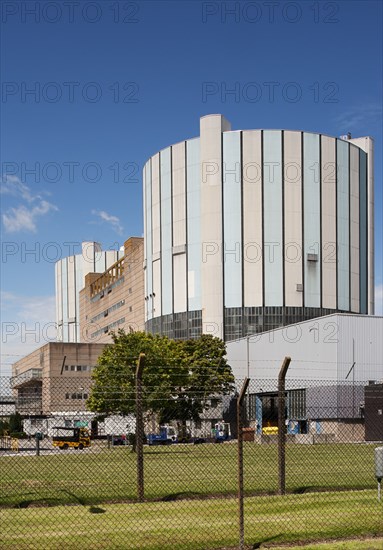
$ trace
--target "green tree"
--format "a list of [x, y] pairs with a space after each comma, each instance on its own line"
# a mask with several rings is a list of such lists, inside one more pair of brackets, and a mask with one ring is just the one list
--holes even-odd
[[175, 419], [184, 422], [188, 420], [198, 420], [203, 410], [210, 407], [210, 398], [213, 397], [219, 402], [223, 396], [232, 393], [234, 386], [234, 377], [226, 358], [226, 345], [221, 339], [208, 335], [202, 335], [200, 338], [177, 342], [185, 362], [185, 368], [187, 372], [187, 382], [185, 386], [178, 388], [177, 399], [167, 403], [165, 408], [159, 411], [162, 423]]
[[16, 412], [15, 414], [10, 415], [9, 422], [9, 427], [10, 433], [19, 433], [23, 432], [23, 427], [22, 418], [20, 414], [21, 413]]
[[87, 404], [88, 408], [94, 412], [110, 414], [127, 414], [135, 412], [135, 373], [139, 354], [144, 352], [146, 357], [142, 380], [143, 384], [143, 407], [146, 412], [158, 414], [160, 424], [174, 419], [184, 422], [189, 419], [198, 419], [202, 411], [207, 405], [206, 399], [212, 395], [219, 397], [232, 391], [234, 379], [225, 357], [226, 351], [224, 342], [220, 339], [205, 335], [195, 340], [175, 341], [163, 336], [147, 334], [140, 332], [126, 334], [122, 329], [112, 335], [113, 344], [107, 345], [98, 360], [98, 364], [92, 374], [93, 384]]
[[9, 433], [9, 422], [8, 422], [5, 420], [0, 420], [0, 436], [8, 435]]

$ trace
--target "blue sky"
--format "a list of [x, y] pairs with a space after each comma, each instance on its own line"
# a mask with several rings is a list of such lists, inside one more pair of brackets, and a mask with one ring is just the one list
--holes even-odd
[[381, 1], [297, 2], [240, 2], [160, 1], [118, 2], [105, 0], [92, 2], [21, 2], [4, 0], [2, 7], [1, 67], [2, 71], [1, 129], [2, 343], [1, 373], [8, 374], [10, 364], [44, 342], [40, 332], [45, 322], [54, 321], [54, 260], [69, 254], [69, 243], [98, 240], [105, 249], [118, 248], [129, 235], [143, 235], [141, 172], [145, 160], [162, 147], [199, 134], [199, 116], [210, 113], [222, 113], [231, 121], [233, 129], [260, 128], [303, 129], [337, 136], [351, 131], [354, 137], [369, 135], [375, 137], [376, 211], [376, 278], [378, 311], [382, 312], [382, 5]]

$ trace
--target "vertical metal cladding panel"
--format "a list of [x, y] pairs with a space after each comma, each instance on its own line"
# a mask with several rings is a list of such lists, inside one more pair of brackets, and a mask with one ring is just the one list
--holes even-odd
[[241, 172], [241, 136], [240, 132], [225, 132], [223, 135], [223, 235], [224, 239], [223, 246], [224, 276], [225, 285], [224, 292], [224, 303], [225, 307], [242, 307], [242, 213]]
[[282, 135], [281, 131], [268, 130], [263, 132], [263, 184], [264, 206], [264, 244], [263, 248], [264, 268], [265, 306], [283, 306], [283, 257], [282, 250], [283, 244], [282, 217]]
[[174, 312], [177, 313], [187, 311], [186, 279], [186, 254], [178, 254], [173, 256], [174, 282]]
[[159, 170], [160, 166], [159, 153], [152, 157], [152, 252], [154, 257], [160, 253], [161, 239], [161, 221], [160, 198], [160, 175]]
[[173, 224], [173, 246], [186, 245], [186, 200], [185, 177], [185, 164], [186, 160], [185, 156], [186, 150], [186, 145], [184, 141], [180, 143], [172, 146], [172, 202]]
[[375, 243], [374, 238], [374, 141], [370, 138], [366, 138], [366, 148], [368, 152], [368, 229], [368, 275], [369, 279], [368, 284], [368, 314], [373, 315], [375, 311], [375, 284], [374, 261], [374, 247]]
[[284, 131], [284, 227], [285, 235], [284, 258], [285, 284], [285, 306], [299, 307], [302, 306], [302, 292], [297, 292], [297, 284], [302, 284], [302, 195], [301, 191], [302, 179], [301, 138], [301, 132]]
[[153, 282], [152, 297], [148, 296], [152, 303], [152, 316], [155, 317], [161, 316], [161, 295], [162, 291], [161, 268], [161, 211], [160, 178], [160, 154], [158, 153], [152, 157], [152, 256]]
[[95, 272], [99, 273], [103, 273], [107, 268], [107, 267], [112, 264], [108, 264], [108, 260], [110, 260], [110, 254], [108, 258], [108, 253], [100, 250], [95, 249], [94, 252]]
[[200, 207], [201, 195], [200, 168], [200, 138], [187, 141], [187, 255], [187, 267], [188, 271], [187, 275], [188, 299], [188, 311], [201, 310], [201, 261], [202, 255]]
[[63, 298], [62, 291], [62, 260], [59, 260], [55, 265], [56, 287], [56, 321], [58, 324], [62, 322], [63, 318], [62, 303]]
[[336, 172], [335, 153], [336, 141], [333, 137], [321, 136], [321, 214], [322, 218], [321, 222], [322, 232], [322, 307], [328, 309], [336, 309], [337, 300], [336, 291], [337, 286], [336, 277], [337, 248], [336, 231]]
[[243, 139], [243, 164], [242, 168], [243, 190], [243, 251], [244, 307], [263, 306], [262, 261], [262, 153], [261, 149], [262, 145], [262, 135], [261, 131], [242, 131]]
[[[320, 179], [319, 170], [320, 166], [319, 159], [319, 135], [315, 134], [303, 133], [303, 141], [304, 191], [303, 189], [304, 199], [303, 209], [304, 215], [304, 254], [303, 258], [304, 266], [304, 302], [306, 307], [314, 307], [319, 308], [321, 304], [320, 281], [321, 249], [320, 244], [321, 240], [320, 229]], [[313, 255], [316, 255], [317, 261], [312, 261]]]
[[152, 313], [153, 317], [158, 317], [162, 315], [161, 305], [162, 303], [161, 292], [162, 294], [161, 277], [161, 262], [158, 258], [158, 260], [153, 261], [153, 296], [152, 294], [153, 311]]
[[153, 286], [152, 263], [152, 193], [151, 168], [151, 161], [148, 161], [145, 165], [144, 171], [145, 191], [146, 221], [145, 241], [146, 277], [146, 288], [145, 292], [146, 298], [146, 320], [151, 319], [153, 315], [152, 308], [153, 310], [152, 298]]
[[75, 281], [77, 290], [76, 311], [76, 325], [77, 323], [76, 332], [76, 341], [79, 342], [83, 341], [83, 337], [85, 338], [85, 334], [82, 335], [80, 331], [80, 298], [79, 293], [84, 287], [85, 282], [85, 278], [83, 274], [83, 265], [82, 256], [76, 256], [75, 261], [76, 265], [75, 266]]
[[349, 214], [349, 144], [345, 141], [338, 139], [337, 142], [337, 233], [338, 255], [338, 309], [344, 311], [350, 311], [350, 257], [349, 250], [350, 236], [349, 225], [350, 221]]
[[161, 277], [164, 284], [162, 284], [162, 315], [167, 315], [173, 313], [173, 278], [172, 255], [172, 193], [171, 170], [171, 147], [161, 150], [160, 157], [160, 180], [161, 214]]
[[55, 265], [55, 286], [56, 308], [57, 341], [62, 341], [63, 337], [63, 332], [62, 327], [63, 317], [62, 304], [63, 300], [62, 283], [62, 260], [58, 260]]
[[68, 333], [69, 335], [68, 328], [68, 287], [67, 264], [67, 258], [65, 258], [61, 261], [62, 265], [62, 294], [63, 298], [62, 305], [62, 314], [63, 326], [62, 333], [64, 342], [68, 341]]
[[173, 225], [173, 247], [181, 247], [185, 246], [185, 252], [174, 255], [173, 256], [174, 313], [187, 311], [187, 284], [186, 261], [187, 257], [186, 250], [186, 154], [186, 143], [182, 142], [172, 147], [172, 203]]
[[351, 305], [351, 311], [359, 313], [360, 309], [360, 303], [359, 272], [359, 149], [351, 144], [350, 146], [350, 267], [351, 283], [350, 287]]
[[[351, 315], [339, 315], [338, 343], [338, 377], [340, 381], [344, 380], [352, 365], [355, 361], [354, 373], [350, 373], [348, 380], [367, 382], [370, 380], [379, 381], [383, 379], [383, 340], [382, 336], [383, 332], [383, 317]], [[353, 339], [354, 341], [354, 351], [353, 348]]]
[[145, 163], [142, 173], [143, 189], [142, 187], [143, 205], [143, 213], [144, 235], [144, 247], [143, 251], [144, 263], [143, 265], [144, 269], [144, 295], [145, 299], [144, 308], [144, 323], [148, 320], [147, 288], [148, 284], [147, 283], [147, 235], [148, 231], [147, 212], [147, 195], [146, 197], [147, 190], [146, 185], [147, 187], [146, 172], [146, 167], [148, 163]]
[[[84, 268], [83, 272], [84, 278], [87, 273], [92, 272], [96, 272], [95, 259], [96, 250], [101, 250], [98, 244], [94, 242], [82, 242], [82, 260]], [[84, 287], [85, 281], [84, 279], [82, 283], [82, 288]]]
[[67, 282], [68, 294], [68, 318], [71, 319], [75, 318], [76, 310], [76, 297], [77, 299], [76, 292], [75, 278], [76, 260], [76, 256], [71, 256], [67, 258], [67, 274], [68, 278]]
[[360, 214], [359, 223], [360, 233], [359, 237], [360, 251], [360, 313], [367, 314], [368, 312], [368, 220], [367, 211], [368, 205], [367, 182], [367, 154], [361, 150], [359, 152], [359, 198]]

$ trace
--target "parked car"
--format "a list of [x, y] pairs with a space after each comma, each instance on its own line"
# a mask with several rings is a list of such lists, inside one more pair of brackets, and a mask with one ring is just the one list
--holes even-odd
[[121, 434], [119, 435], [113, 435], [111, 436], [112, 440], [112, 445], [126, 445], [129, 443], [125, 434]]

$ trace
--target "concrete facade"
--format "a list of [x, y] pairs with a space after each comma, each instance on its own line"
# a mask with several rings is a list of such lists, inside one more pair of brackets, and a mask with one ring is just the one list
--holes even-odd
[[91, 384], [91, 373], [105, 345], [100, 343], [96, 344], [52, 342], [46, 344], [12, 365], [12, 371], [11, 386], [15, 400], [16, 410], [23, 415], [38, 416], [52, 415], [56, 412], [85, 411], [85, 402], [88, 397]]
[[131, 237], [124, 244], [124, 256], [103, 273], [89, 273], [85, 278], [85, 287], [80, 293], [80, 327], [81, 341], [103, 343], [112, 342], [110, 331], [116, 331], [121, 328], [128, 332], [144, 330], [144, 282], [143, 259], [143, 238]]

